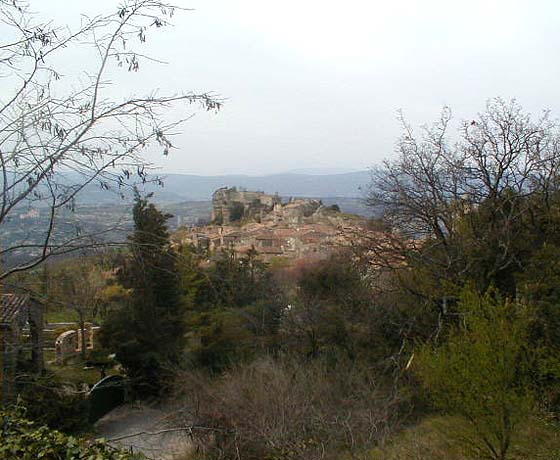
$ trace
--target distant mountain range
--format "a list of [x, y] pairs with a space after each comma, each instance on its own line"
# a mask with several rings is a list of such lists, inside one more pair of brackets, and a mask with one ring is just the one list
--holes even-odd
[[[162, 175], [164, 186], [146, 185], [143, 191], [154, 193], [154, 201], [161, 203], [174, 203], [188, 201], [205, 201], [210, 200], [214, 191], [221, 187], [241, 187], [251, 190], [259, 190], [268, 193], [277, 193], [283, 197], [302, 197], [325, 198], [330, 197], [359, 198], [364, 196], [364, 192], [370, 180], [370, 173], [365, 171], [337, 174], [311, 174], [287, 173], [262, 176], [235, 175], [207, 176], [180, 174], [170, 174]], [[81, 194], [80, 202], [85, 205], [115, 203], [115, 197], [113, 193], [94, 187], [90, 187]]]
[[320, 175], [328, 175], [343, 174], [357, 172], [361, 172], [361, 170], [349, 168], [339, 168], [331, 167], [333, 168], [323, 167], [318, 168], [307, 168], [295, 169], [285, 172], [295, 174]]

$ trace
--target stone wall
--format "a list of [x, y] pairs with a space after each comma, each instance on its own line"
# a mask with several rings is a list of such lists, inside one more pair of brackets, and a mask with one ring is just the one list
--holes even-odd
[[[78, 355], [81, 351], [81, 346], [82, 342], [81, 337], [81, 331], [78, 327], [77, 329], [64, 332], [57, 337], [55, 341], [55, 361], [60, 364], [64, 363], [69, 358]], [[100, 328], [87, 323], [86, 324], [85, 332], [86, 338], [86, 349], [91, 350], [95, 348], [95, 338], [96, 334]]]
[[77, 354], [78, 352], [78, 334], [76, 330], [71, 330], [64, 332], [58, 336], [55, 342], [55, 359], [57, 364], [63, 364], [68, 358]]

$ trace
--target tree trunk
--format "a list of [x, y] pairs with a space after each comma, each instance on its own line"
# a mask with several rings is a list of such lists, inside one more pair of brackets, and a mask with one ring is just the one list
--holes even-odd
[[78, 309], [79, 319], [79, 326], [81, 334], [81, 351], [80, 355], [83, 361], [86, 359], [86, 339], [85, 332], [86, 334], [85, 326], [84, 315], [82, 311]]

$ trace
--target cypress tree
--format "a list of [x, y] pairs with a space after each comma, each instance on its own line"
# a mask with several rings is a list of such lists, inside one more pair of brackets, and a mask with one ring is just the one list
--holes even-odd
[[118, 279], [121, 285], [130, 292], [128, 302], [104, 323], [103, 340], [106, 347], [114, 351], [117, 359], [126, 370], [134, 389], [142, 396], [158, 394], [165, 390], [175, 369], [180, 363], [184, 346], [185, 324], [184, 319], [185, 313], [181, 298], [180, 279], [176, 255], [171, 248], [166, 223], [171, 216], [163, 213], [136, 192], [135, 203], [133, 210], [134, 228], [133, 234], [129, 236], [130, 248], [130, 255], [123, 260], [118, 272]]

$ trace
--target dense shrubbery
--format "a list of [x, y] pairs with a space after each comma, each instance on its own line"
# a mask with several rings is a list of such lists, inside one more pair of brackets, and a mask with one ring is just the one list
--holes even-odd
[[260, 358], [249, 364], [234, 366], [220, 378], [209, 379], [200, 374], [184, 373], [179, 376], [178, 384], [189, 401], [198, 408], [194, 424], [214, 428], [215, 432], [202, 431], [195, 439], [209, 458], [258, 460], [256, 459], [339, 459], [346, 455], [352, 458], [384, 439], [402, 421], [404, 402], [399, 394], [366, 369], [348, 360], [333, 362], [322, 359], [303, 361], [291, 358]]
[[341, 253], [319, 263], [304, 268], [296, 281], [297, 288], [296, 293], [291, 300], [291, 308], [284, 312], [282, 327], [282, 350], [296, 353], [310, 358], [317, 357], [335, 357], [352, 360], [371, 366], [384, 357], [383, 353], [386, 349], [386, 342], [380, 329], [377, 316], [380, 306], [374, 297], [370, 283], [359, 265], [347, 254]]
[[27, 409], [25, 414], [27, 418], [42, 425], [68, 433], [78, 433], [83, 432], [90, 428], [89, 419], [89, 403], [83, 391], [75, 385], [61, 382], [53, 373], [48, 372], [40, 376], [27, 375], [18, 377], [19, 398], [21, 402]]
[[140, 456], [132, 454], [112, 448], [101, 440], [89, 441], [64, 434], [58, 431], [34, 423], [25, 419], [20, 409], [12, 412], [0, 412], [0, 460], [35, 460], [39, 459], [48, 460], [140, 460]]
[[195, 332], [199, 340], [189, 347], [198, 359], [192, 362], [202, 368], [202, 372], [184, 371], [177, 380], [177, 392], [197, 409], [195, 423], [211, 429], [197, 439], [208, 458], [276, 459], [300, 459], [339, 458], [343, 455], [366, 455], [368, 449], [382, 441], [401, 424], [410, 410], [410, 393], [401, 382], [402, 370], [389, 364], [391, 355], [402, 345], [391, 339], [386, 327], [385, 307], [375, 301], [370, 280], [356, 259], [341, 253], [321, 262], [303, 267], [294, 279], [296, 287], [279, 298], [272, 275], [264, 265], [255, 263], [251, 268], [247, 259], [222, 258], [205, 272], [217, 292], [204, 292], [204, 310], [190, 313], [191, 340]]
[[187, 350], [192, 366], [200, 366], [215, 371], [223, 370], [234, 363], [249, 360], [262, 353], [273, 352], [278, 346], [277, 337], [282, 311], [285, 306], [285, 299], [267, 267], [255, 258], [255, 254], [251, 253], [245, 257], [238, 257], [229, 253], [224, 253], [200, 274], [201, 281], [197, 285], [197, 292], [187, 314], [188, 343]]

